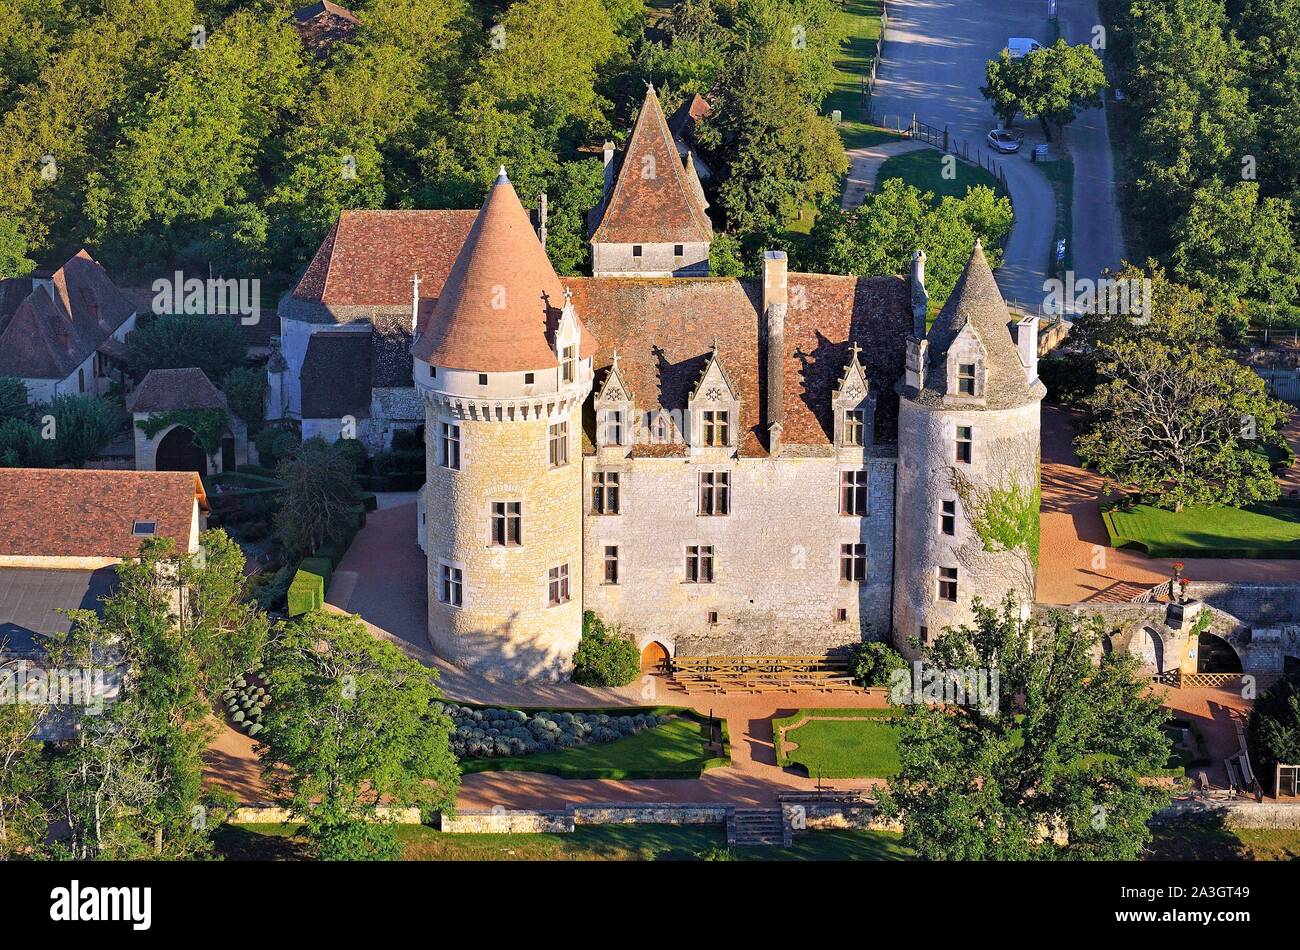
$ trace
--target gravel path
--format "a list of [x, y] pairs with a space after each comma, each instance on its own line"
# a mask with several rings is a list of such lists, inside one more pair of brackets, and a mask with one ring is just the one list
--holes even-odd
[[841, 210], [848, 210], [861, 206], [866, 195], [874, 192], [875, 181], [881, 166], [888, 158], [929, 147], [923, 143], [912, 140], [902, 140], [846, 150], [851, 164], [845, 183], [841, 204]]

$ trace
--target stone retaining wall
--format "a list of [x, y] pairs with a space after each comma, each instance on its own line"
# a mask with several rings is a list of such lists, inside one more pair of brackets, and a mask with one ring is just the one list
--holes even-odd
[[1152, 822], [1157, 824], [1194, 823], [1244, 829], [1300, 829], [1300, 808], [1297, 804], [1239, 801], [1224, 802], [1204, 801], [1176, 801], [1157, 814]]
[[699, 824], [721, 824], [725, 822], [732, 807], [724, 805], [643, 804], [635, 805], [604, 804], [598, 805], [571, 806], [567, 809], [572, 816], [575, 824], [597, 825], [642, 823], [651, 824], [694, 825]]
[[501, 810], [486, 812], [459, 811], [455, 816], [440, 815], [439, 830], [446, 833], [565, 833], [574, 831], [574, 816], [566, 811]]
[[794, 831], [839, 830], [903, 831], [901, 823], [878, 818], [874, 805], [866, 804], [858, 805], [808, 802], [804, 803], [786, 803], [782, 805], [783, 816], [786, 822]]
[[[278, 824], [301, 821], [289, 809], [276, 805], [263, 803], [243, 806], [233, 809], [228, 820], [232, 824]], [[419, 808], [392, 808], [385, 806], [379, 806], [375, 820], [391, 821], [401, 824], [421, 824], [421, 813]]]

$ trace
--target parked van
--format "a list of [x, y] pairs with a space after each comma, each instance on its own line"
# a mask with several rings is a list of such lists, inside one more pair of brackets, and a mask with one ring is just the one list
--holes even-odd
[[1008, 41], [1007, 48], [1012, 59], [1016, 59], [1021, 58], [1027, 54], [1043, 48], [1041, 44], [1035, 39], [1023, 37], [1011, 37]]

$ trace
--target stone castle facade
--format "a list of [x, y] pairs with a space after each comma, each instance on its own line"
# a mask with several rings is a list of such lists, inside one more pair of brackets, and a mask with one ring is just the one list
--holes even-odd
[[951, 298], [928, 330], [923, 253], [907, 278], [861, 278], [789, 273], [784, 252], [765, 254], [761, 281], [707, 277], [709, 217], [690, 157], [681, 160], [652, 90], [593, 222], [594, 274], [589, 278], [559, 278], [503, 168], [433, 297], [414, 302], [413, 382], [424, 406], [428, 477], [420, 502], [420, 539], [428, 559], [430, 639], [437, 653], [478, 672], [507, 679], [562, 678], [570, 668], [586, 608], [628, 633], [647, 654], [818, 654], [863, 639], [891, 639], [906, 651], [969, 615], [973, 599], [1032, 601], [1036, 538], [1010, 539], [987, 528], [1031, 507], [1036, 527], [1039, 434], [1036, 319], [1013, 322], [978, 245]]

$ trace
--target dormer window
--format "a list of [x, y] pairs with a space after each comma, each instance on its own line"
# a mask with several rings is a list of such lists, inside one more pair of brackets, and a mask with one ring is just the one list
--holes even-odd
[[574, 382], [576, 378], [576, 347], [571, 344], [562, 348], [561, 355], [561, 380], [562, 384], [569, 384]]
[[702, 444], [706, 446], [722, 447], [730, 445], [730, 437], [729, 412], [717, 410], [705, 410], [701, 412], [702, 430]]
[[976, 391], [976, 363], [959, 363], [957, 377], [958, 391], [960, 395], [974, 396]]
[[625, 422], [623, 410], [604, 410], [602, 414], [602, 432], [601, 443], [605, 445], [620, 446], [624, 445], [625, 431]]

